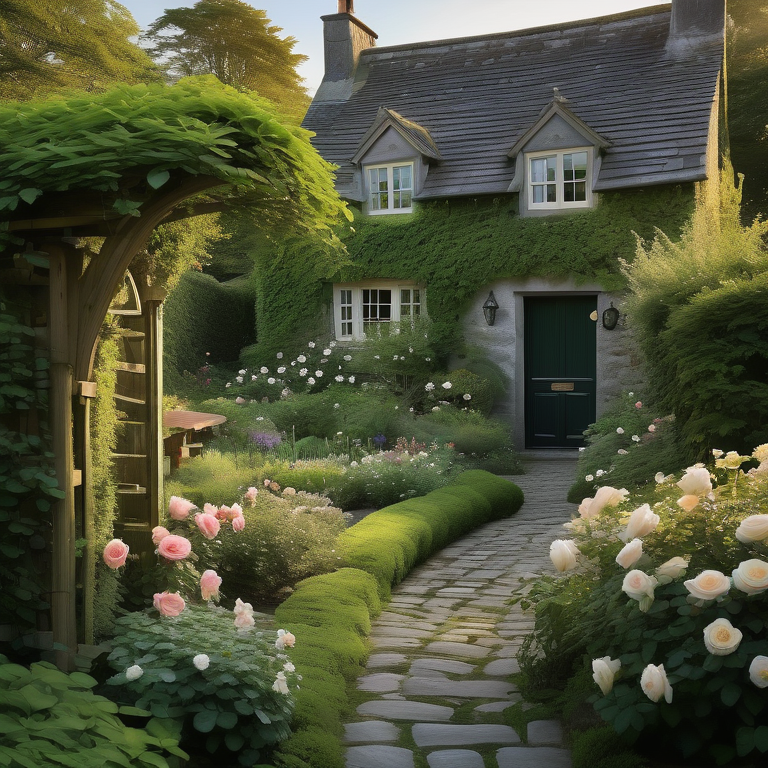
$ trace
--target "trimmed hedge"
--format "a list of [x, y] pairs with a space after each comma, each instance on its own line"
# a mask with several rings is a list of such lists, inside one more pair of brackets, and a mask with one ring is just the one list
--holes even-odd
[[453, 484], [434, 491], [423, 497], [402, 502], [372, 513], [340, 536], [338, 548], [343, 567], [334, 573], [309, 578], [298, 584], [295, 593], [277, 608], [275, 615], [278, 625], [291, 631], [298, 639], [290, 657], [303, 677], [301, 688], [297, 693], [292, 736], [278, 747], [277, 764], [286, 768], [343, 768], [342, 722], [350, 714], [346, 688], [363, 672], [368, 653], [366, 640], [371, 628], [371, 619], [381, 611], [381, 599], [389, 596], [391, 586], [400, 582], [414, 566], [456, 539], [482, 524], [513, 515], [523, 504], [523, 493], [516, 485], [480, 469], [463, 473]]

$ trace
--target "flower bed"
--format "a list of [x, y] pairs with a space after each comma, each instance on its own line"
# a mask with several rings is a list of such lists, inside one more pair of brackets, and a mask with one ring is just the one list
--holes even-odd
[[[627, 491], [606, 486], [580, 505], [579, 516], [568, 525], [573, 538], [552, 542], [551, 555], [557, 571], [575, 571], [564, 579], [544, 579], [534, 586], [529, 598], [536, 608], [536, 629], [520, 655], [521, 667], [531, 681], [552, 685], [563, 674], [583, 681], [590, 670], [603, 695], [590, 698], [602, 718], [629, 741], [667, 751], [722, 765], [732, 765], [742, 758], [754, 760], [768, 752], [768, 726], [764, 725], [768, 707], [768, 444], [757, 448], [752, 457], [716, 451], [712, 472], [701, 464], [688, 468], [680, 479], [658, 473], [652, 503], [637, 505]], [[753, 465], [746, 475], [739, 467]]]

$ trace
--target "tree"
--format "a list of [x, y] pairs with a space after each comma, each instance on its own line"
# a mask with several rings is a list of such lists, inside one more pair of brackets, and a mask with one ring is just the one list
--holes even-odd
[[132, 83], [157, 79], [156, 69], [147, 54], [128, 39], [140, 33], [138, 26], [127, 9], [113, 0], [0, 0], [0, 99], [26, 99], [66, 88], [101, 90], [109, 84], [119, 82]]
[[150, 55], [164, 67], [172, 79], [190, 75], [213, 74], [224, 83], [239, 89], [254, 91], [281, 106], [285, 112], [298, 118], [304, 115], [310, 99], [295, 68], [308, 57], [292, 52], [296, 41], [293, 37], [279, 38], [280, 27], [272, 26], [264, 11], [255, 9], [240, 0], [200, 0], [191, 8], [169, 9], [149, 27], [142, 40], [152, 46], [149, 50]]

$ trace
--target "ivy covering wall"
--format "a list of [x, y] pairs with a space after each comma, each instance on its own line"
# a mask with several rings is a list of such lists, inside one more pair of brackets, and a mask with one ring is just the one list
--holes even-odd
[[292, 342], [328, 332], [330, 323], [320, 310], [331, 298], [329, 288], [318, 283], [318, 278], [331, 282], [378, 278], [415, 280], [426, 285], [428, 313], [433, 323], [433, 342], [445, 347], [456, 339], [462, 310], [481, 287], [503, 278], [572, 278], [578, 282], [597, 281], [607, 290], [622, 289], [626, 282], [619, 269], [619, 259], [632, 260], [636, 246], [635, 232], [644, 239], [652, 239], [656, 227], [675, 236], [694, 210], [694, 188], [691, 184], [658, 187], [602, 195], [596, 210], [543, 218], [521, 218], [518, 214], [517, 197], [486, 199], [459, 199], [423, 204], [411, 215], [366, 217], [359, 213], [341, 236], [348, 250], [349, 264], [321, 275], [306, 266], [312, 248], [303, 242], [260, 259], [256, 272], [258, 347], [244, 352], [243, 358], [250, 364]]

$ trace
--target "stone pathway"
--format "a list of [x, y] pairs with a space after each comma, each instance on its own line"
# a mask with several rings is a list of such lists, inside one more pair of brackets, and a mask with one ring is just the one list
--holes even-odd
[[512, 727], [500, 723], [499, 713], [522, 698], [508, 676], [519, 670], [515, 656], [533, 621], [518, 605], [509, 606], [509, 599], [524, 589], [519, 580], [552, 570], [548, 549], [553, 538], [563, 538], [562, 525], [577, 508], [564, 500], [575, 471], [575, 453], [533, 452], [525, 457], [526, 474], [509, 478], [524, 490], [526, 502], [516, 516], [486, 525], [434, 555], [393, 589], [391, 602], [375, 622], [371, 636], [373, 648], [365, 674], [358, 679], [357, 689], [374, 695], [356, 708], [360, 720], [346, 725], [346, 768], [571, 768], [570, 751], [563, 746], [559, 722], [542, 720], [529, 723], [524, 740]]

